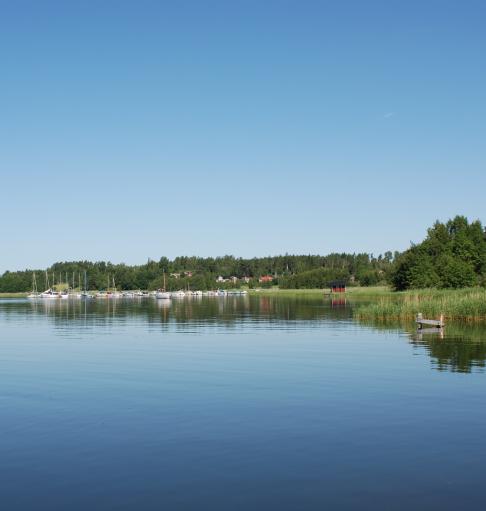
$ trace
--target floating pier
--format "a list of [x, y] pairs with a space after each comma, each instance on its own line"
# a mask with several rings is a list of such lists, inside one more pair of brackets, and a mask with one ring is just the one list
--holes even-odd
[[416, 322], [418, 325], [418, 329], [422, 329], [424, 325], [432, 326], [437, 328], [440, 329], [444, 327], [444, 318], [443, 314], [441, 314], [439, 319], [438, 320], [432, 319], [424, 319], [422, 313], [418, 313], [416, 317]]

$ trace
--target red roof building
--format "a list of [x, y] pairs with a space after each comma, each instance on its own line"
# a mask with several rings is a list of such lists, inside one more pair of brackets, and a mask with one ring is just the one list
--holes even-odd
[[273, 281], [273, 277], [270, 275], [264, 275], [259, 278], [259, 282], [262, 283], [272, 282]]

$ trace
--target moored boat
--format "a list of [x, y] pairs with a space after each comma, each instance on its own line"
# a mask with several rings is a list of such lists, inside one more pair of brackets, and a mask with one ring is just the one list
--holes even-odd
[[59, 299], [60, 297], [60, 293], [49, 288], [50, 289], [48, 289], [40, 294], [40, 297], [44, 299]]
[[166, 300], [171, 298], [171, 293], [166, 291], [166, 287], [165, 270], [163, 273], [163, 288], [156, 291], [155, 296], [158, 299], [162, 299]]
[[34, 271], [33, 276], [32, 292], [28, 295], [29, 300], [30, 299], [34, 299], [39, 298], [40, 295], [37, 289], [36, 275]]

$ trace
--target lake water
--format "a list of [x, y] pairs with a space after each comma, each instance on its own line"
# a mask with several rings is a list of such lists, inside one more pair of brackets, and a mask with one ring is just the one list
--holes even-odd
[[249, 297], [164, 300], [30, 302], [26, 300], [0, 300], [0, 504], [5, 510], [84, 510], [88, 509], [145, 510], [326, 510], [481, 509], [486, 498], [486, 373], [486, 329], [447, 324], [443, 338], [436, 333], [417, 335], [412, 325], [394, 326], [361, 325], [353, 321], [350, 304], [326, 299]]

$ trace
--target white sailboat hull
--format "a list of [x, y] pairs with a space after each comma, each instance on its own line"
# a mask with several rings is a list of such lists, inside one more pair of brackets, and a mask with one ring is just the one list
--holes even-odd
[[55, 293], [41, 293], [40, 297], [43, 299], [60, 299], [60, 295]]

